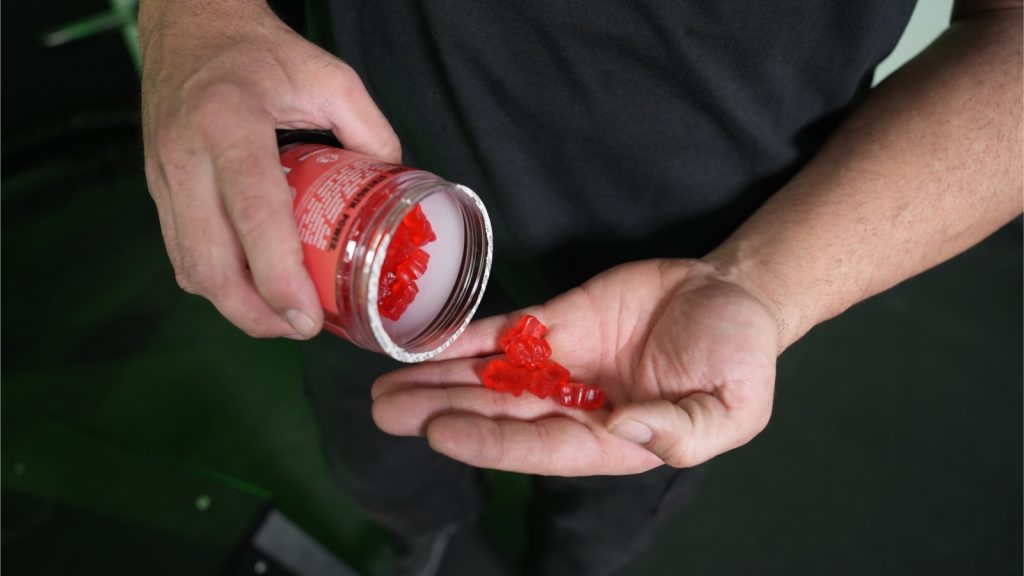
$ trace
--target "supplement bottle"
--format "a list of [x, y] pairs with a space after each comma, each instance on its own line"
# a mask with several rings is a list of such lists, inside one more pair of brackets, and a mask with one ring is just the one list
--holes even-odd
[[383, 353], [403, 362], [418, 362], [437, 355], [460, 335], [472, 317], [483, 296], [491, 267], [493, 235], [486, 208], [472, 190], [424, 171], [385, 162], [342, 149], [328, 132], [291, 131], [278, 133], [282, 164], [293, 198], [293, 208], [304, 253], [304, 261], [316, 287], [324, 311], [325, 329], [363, 348]]

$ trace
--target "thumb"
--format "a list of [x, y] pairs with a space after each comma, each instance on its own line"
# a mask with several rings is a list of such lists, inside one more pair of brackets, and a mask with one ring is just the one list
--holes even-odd
[[702, 392], [689, 395], [676, 403], [665, 400], [656, 400], [627, 404], [611, 413], [606, 425], [610, 433], [626, 440], [645, 447], [668, 464], [675, 467], [692, 467], [704, 462], [717, 455], [743, 444], [755, 435], [744, 436], [744, 429], [727, 405], [714, 395]]
[[391, 125], [373, 100], [360, 77], [352, 68], [340, 61], [335, 61], [336, 67], [326, 86], [327, 98], [323, 105], [323, 113], [334, 134], [346, 149], [393, 163], [401, 163], [402, 155], [400, 142]]

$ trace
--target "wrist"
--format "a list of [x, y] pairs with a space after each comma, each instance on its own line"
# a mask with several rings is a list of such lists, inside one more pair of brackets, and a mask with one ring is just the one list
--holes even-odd
[[137, 24], [141, 51], [145, 54], [150, 43], [165, 32], [170, 31], [176, 36], [184, 38], [200, 39], [206, 36], [203, 31], [210, 30], [214, 38], [229, 35], [231, 31], [252, 26], [264, 21], [280, 22], [265, 0], [139, 0]]
[[806, 313], [797, 293], [786, 289], [791, 283], [777, 270], [765, 265], [763, 261], [754, 255], [746, 253], [740, 246], [727, 242], [700, 259], [713, 268], [717, 276], [724, 281], [739, 287], [761, 302], [774, 318], [777, 326], [777, 354], [781, 353], [809, 330], [810, 326], [805, 327]]

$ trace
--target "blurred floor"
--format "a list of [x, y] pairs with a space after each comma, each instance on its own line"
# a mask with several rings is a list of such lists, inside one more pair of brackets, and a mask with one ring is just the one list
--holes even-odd
[[[687, 513], [674, 519], [652, 552], [624, 574], [1020, 574], [1022, 557], [1022, 237], [1019, 223], [1008, 227], [970, 252], [818, 328], [781, 358], [775, 415], [767, 431], [748, 446], [714, 460], [701, 493]], [[2, 434], [4, 451], [25, 439], [43, 418], [59, 422], [119, 449], [201, 467], [269, 491], [281, 510], [351, 565], [366, 567], [385, 538], [329, 480], [299, 376], [296, 342], [250, 340], [219, 317], [206, 301], [182, 293], [173, 282], [134, 142], [112, 142], [83, 153], [51, 157], [5, 176], [2, 184], [3, 264], [3, 337]], [[521, 552], [519, 505], [528, 484], [521, 478], [497, 473], [498, 494], [487, 520], [512, 556]], [[5, 487], [14, 471], [4, 469]]]

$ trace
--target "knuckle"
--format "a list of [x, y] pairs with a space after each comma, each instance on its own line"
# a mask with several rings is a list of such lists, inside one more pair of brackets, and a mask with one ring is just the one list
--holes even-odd
[[350, 102], [363, 98], [366, 94], [366, 89], [364, 84], [357, 72], [345, 63], [338, 61], [338, 65], [334, 70], [326, 84], [327, 89], [334, 93], [335, 97], [330, 100], [343, 106]]
[[330, 93], [327, 98], [322, 103], [322, 107], [327, 110], [335, 113], [339, 113], [351, 107], [363, 97], [366, 90], [357, 76], [353, 75], [350, 79], [344, 75], [335, 75], [326, 87]]
[[175, 280], [180, 289], [189, 294], [197, 295], [198, 293], [194, 288], [187, 275], [179, 272], [175, 272]]
[[[156, 156], [162, 161], [177, 157], [181, 148], [183, 147], [184, 141], [179, 131], [171, 124], [167, 124], [159, 129], [154, 136], [153, 140]], [[153, 168], [155, 176], [159, 176], [159, 164], [155, 164]], [[149, 172], [149, 164], [147, 161], [147, 175]]]
[[770, 421], [772, 413], [770, 408], [761, 411], [757, 420], [756, 421], [753, 433], [747, 441], [751, 440], [755, 436], [759, 434], [766, 429]]
[[225, 108], [238, 103], [243, 99], [245, 91], [234, 80], [226, 79], [222, 76], [214, 78], [198, 76], [191, 79], [186, 83], [183, 89], [182, 103], [184, 108], [194, 115], [206, 112], [217, 112]]
[[197, 263], [193, 260], [185, 262], [184, 267], [183, 274], [189, 287], [188, 291], [193, 294], [202, 295], [211, 300], [216, 300], [220, 293], [223, 283], [219, 275], [215, 273], [207, 267]]
[[235, 82], [221, 80], [217, 80], [191, 86], [187, 89], [183, 98], [184, 109], [192, 127], [201, 132], [216, 130], [231, 113], [245, 104], [249, 96], [245, 90]]
[[252, 194], [244, 194], [234, 198], [229, 204], [229, 212], [237, 230], [242, 237], [249, 237], [259, 233], [276, 215], [269, 201], [261, 196]]
[[665, 463], [675, 468], [688, 468], [696, 466], [699, 462], [695, 459], [685, 454], [683, 455], [675, 456], [665, 459]]
[[218, 174], [223, 178], [236, 182], [247, 180], [252, 180], [253, 168], [267, 162], [266, 158], [255, 148], [251, 146], [235, 146], [218, 152], [214, 158], [215, 167]]
[[395, 159], [401, 159], [402, 155], [402, 148], [397, 136], [392, 131], [386, 136], [384, 137], [380, 145], [381, 147], [380, 155], [384, 158]]
[[147, 191], [150, 198], [153, 202], [162, 221], [168, 215], [163, 213], [167, 210], [164, 208], [166, 192], [163, 188], [162, 184], [157, 178], [151, 177], [147, 173]]
[[147, 182], [147, 188], [150, 195], [156, 201], [162, 194], [160, 193], [162, 177], [162, 172], [155, 159], [151, 158], [147, 158], [144, 165], [144, 170]]
[[668, 447], [665, 451], [663, 459], [668, 465], [678, 468], [686, 468], [694, 466], [700, 463], [693, 449], [693, 443], [685, 441], [683, 438], [676, 438]]
[[772, 411], [770, 406], [760, 410], [753, 414], [746, 431], [738, 439], [734, 447], [738, 447], [746, 444], [751, 441], [766, 429], [771, 419]]
[[334, 58], [334, 69], [332, 77], [334, 79], [336, 88], [340, 91], [351, 90], [353, 89], [360, 90], [364, 89], [362, 81], [357, 72], [349, 65], [343, 61]]
[[[368, 103], [372, 104], [372, 100], [361, 77], [352, 67], [339, 60], [334, 68], [334, 72], [324, 86], [333, 95], [323, 104], [337, 113], [338, 109], [353, 105], [363, 108]], [[374, 134], [368, 145], [373, 148], [373, 155], [390, 160], [397, 160], [401, 158], [401, 144], [396, 133], [387, 126], [378, 133]], [[383, 114], [376, 110], [372, 114], [384, 120]]]

